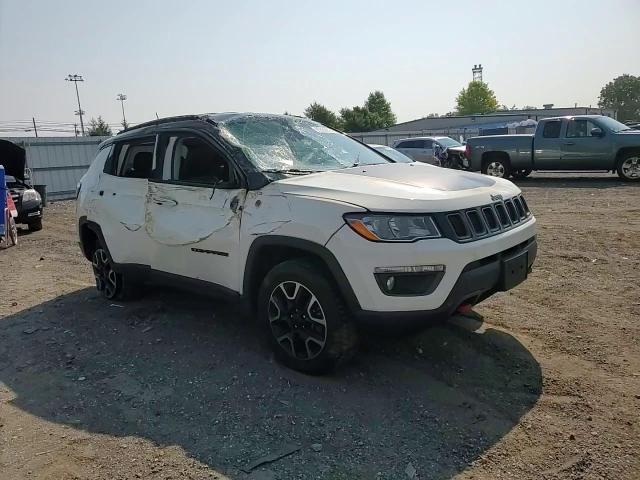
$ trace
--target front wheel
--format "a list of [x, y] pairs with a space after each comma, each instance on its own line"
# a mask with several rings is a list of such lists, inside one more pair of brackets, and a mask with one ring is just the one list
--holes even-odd
[[288, 260], [274, 267], [266, 276], [260, 288], [258, 302], [258, 313], [261, 322], [267, 331], [270, 345], [279, 361], [290, 368], [312, 374], [320, 374], [330, 371], [353, 356], [357, 347], [357, 331], [343, 301], [332, 282], [325, 273], [310, 261], [302, 260]]
[[40, 218], [32, 222], [28, 223], [28, 229], [33, 232], [42, 230], [42, 219]]
[[501, 157], [493, 157], [486, 160], [483, 164], [481, 169], [482, 173], [486, 175], [493, 176], [501, 178], [508, 178], [511, 173], [509, 161]]
[[139, 293], [139, 286], [132, 281], [129, 277], [122, 273], [118, 273], [114, 268], [112, 259], [104, 246], [98, 245], [92, 256], [92, 265], [97, 291], [105, 298], [109, 300], [130, 300], [136, 298]]
[[617, 164], [617, 172], [620, 178], [625, 181], [635, 182], [640, 181], [640, 152], [632, 152], [621, 157]]

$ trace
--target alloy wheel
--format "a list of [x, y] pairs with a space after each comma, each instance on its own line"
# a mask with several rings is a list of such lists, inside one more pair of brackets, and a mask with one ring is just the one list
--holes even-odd
[[107, 253], [104, 249], [98, 247], [93, 254], [92, 263], [96, 284], [97, 290], [101, 292], [106, 298], [111, 299], [115, 297], [118, 291], [118, 275], [113, 269]]
[[320, 354], [324, 348], [327, 338], [327, 326], [324, 311], [319, 301], [309, 288], [296, 281], [285, 281], [277, 285], [272, 291], [269, 299], [268, 316], [272, 333], [277, 343], [292, 357], [302, 360], [311, 360]]
[[635, 157], [630, 157], [626, 159], [623, 163], [621, 167], [622, 174], [629, 179], [636, 179], [640, 178], [640, 157], [634, 156]]
[[505, 175], [505, 169], [504, 165], [500, 162], [494, 162], [496, 161], [489, 163], [487, 166], [487, 175], [503, 178]]

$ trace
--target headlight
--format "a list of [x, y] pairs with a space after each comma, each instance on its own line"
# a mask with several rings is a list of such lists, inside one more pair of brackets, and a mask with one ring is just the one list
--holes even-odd
[[23, 194], [22, 199], [23, 202], [34, 201], [40, 201], [40, 196], [36, 190], [32, 189], [26, 189], [28, 190], [24, 190]]
[[432, 218], [427, 215], [381, 214], [367, 213], [363, 214], [345, 214], [344, 218], [348, 225], [357, 233], [361, 236], [371, 241], [394, 242], [409, 242], [421, 239], [442, 237]]

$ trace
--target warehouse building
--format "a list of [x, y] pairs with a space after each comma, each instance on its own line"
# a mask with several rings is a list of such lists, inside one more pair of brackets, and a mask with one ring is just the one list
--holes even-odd
[[[552, 105], [545, 105], [546, 108], [538, 109], [500, 111], [488, 114], [457, 116], [427, 117], [397, 124], [383, 130], [379, 130], [375, 132], [400, 132], [430, 130], [465, 129], [479, 129], [484, 134], [496, 134], [495, 129], [507, 129], [508, 124], [530, 120], [538, 120], [551, 117], [592, 114], [603, 115], [616, 118], [616, 110], [587, 107], [577, 107], [557, 108]], [[499, 133], [509, 133], [505, 131]]]

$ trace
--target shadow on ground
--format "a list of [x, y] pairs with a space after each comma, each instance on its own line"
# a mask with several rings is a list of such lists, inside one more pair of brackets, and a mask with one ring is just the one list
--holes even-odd
[[[514, 337], [463, 317], [410, 338], [390, 340], [368, 340], [355, 362], [330, 376], [310, 378], [279, 366], [258, 337], [258, 329], [232, 306], [196, 296], [166, 291], [156, 292], [141, 301], [120, 306], [104, 301], [91, 289], [84, 289], [2, 319], [0, 334], [0, 380], [16, 394], [11, 404], [46, 420], [113, 436], [135, 436], [149, 439], [160, 445], [179, 445], [191, 456], [234, 479], [246, 478], [241, 469], [254, 458], [280, 449], [285, 444], [300, 444], [303, 449], [268, 466], [280, 478], [318, 478], [337, 479], [380, 478], [406, 478], [405, 470], [410, 462], [422, 478], [451, 478], [510, 431], [536, 402], [541, 392], [541, 369], [529, 352]], [[309, 445], [321, 442], [323, 451], [315, 452]]]

